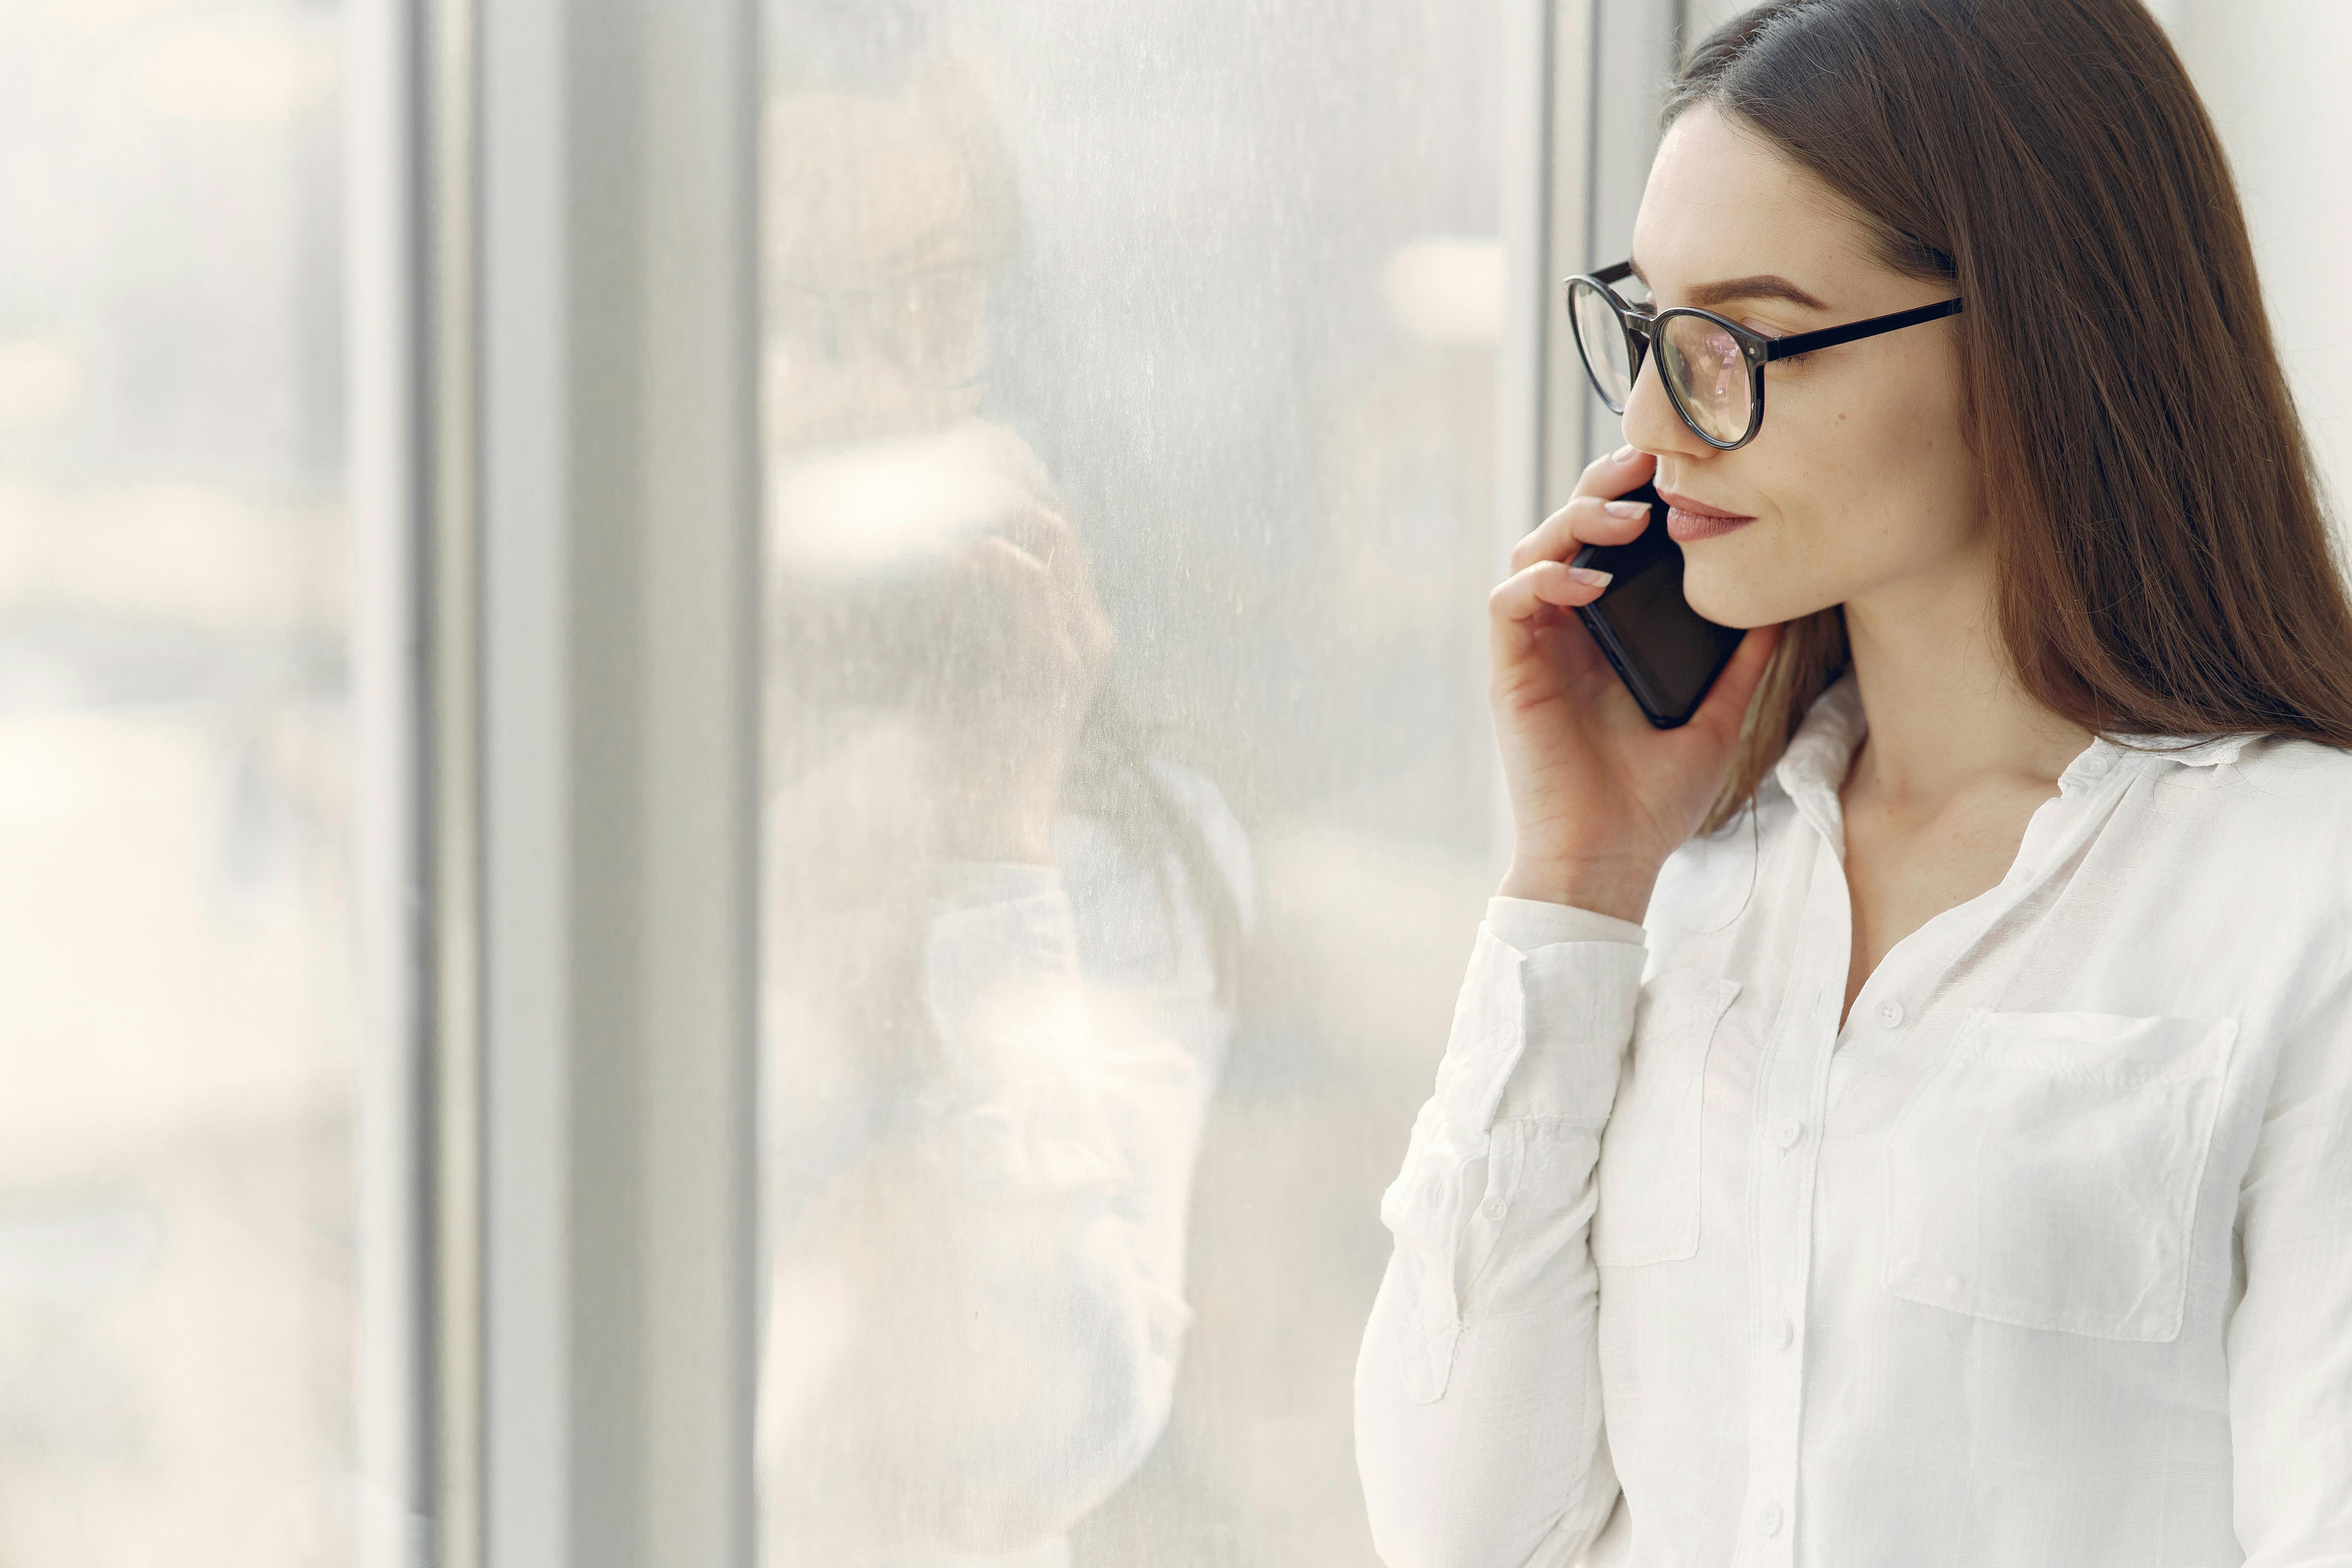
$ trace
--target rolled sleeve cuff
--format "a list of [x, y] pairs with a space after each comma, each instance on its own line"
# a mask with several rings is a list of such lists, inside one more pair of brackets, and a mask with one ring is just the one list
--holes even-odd
[[1496, 1119], [1552, 1117], [1597, 1128], [1606, 1122], [1612, 1108], [1623, 1058], [1631, 1040], [1647, 951], [1642, 944], [1606, 940], [1551, 943], [1524, 957], [1521, 974], [1522, 1047], [1496, 1105]]
[[1499, 1114], [1555, 1116], [1598, 1124], [1608, 1120], [1622, 1056], [1629, 1041], [1646, 952], [1640, 944], [1609, 941], [1553, 942], [1525, 953], [1483, 925], [1457, 1004], [1434, 1094], [1435, 1121], [1458, 1140], [1482, 1140]]
[[1486, 922], [1496, 938], [1523, 954], [1531, 954], [1543, 947], [1558, 943], [1606, 942], [1643, 944], [1646, 936], [1643, 925], [1574, 906], [1501, 896], [1491, 898]]

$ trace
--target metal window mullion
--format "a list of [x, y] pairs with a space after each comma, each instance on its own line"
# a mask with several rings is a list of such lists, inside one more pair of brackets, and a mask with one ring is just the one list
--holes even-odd
[[425, 1131], [431, 1172], [426, 1189], [427, 1453], [433, 1568], [480, 1568], [482, 1558], [483, 1342], [483, 1155], [480, 599], [477, 171], [477, 16], [472, 0], [415, 0], [415, 38], [420, 66], [418, 132], [421, 216], [424, 479], [426, 488], [425, 636], [429, 1033]]
[[348, 259], [344, 280], [349, 374], [347, 492], [352, 543], [352, 876], [359, 1037], [352, 1086], [357, 1251], [355, 1547], [360, 1568], [409, 1568], [425, 1553], [432, 1500], [427, 1140], [429, 903], [425, 815], [425, 569], [420, 542], [425, 506], [417, 149], [418, 80], [413, 7], [406, 0], [353, 0], [345, 14], [343, 100]]
[[486, 1521], [489, 1564], [749, 1563], [751, 1550], [752, 1201], [756, 698], [753, 234], [754, 29], [748, 0], [513, 0], [485, 10], [482, 41], [487, 1083]]

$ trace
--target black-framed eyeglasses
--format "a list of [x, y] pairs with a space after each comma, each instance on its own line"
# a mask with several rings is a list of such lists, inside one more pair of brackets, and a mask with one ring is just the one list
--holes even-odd
[[770, 279], [763, 294], [770, 342], [788, 364], [802, 355], [836, 364], [858, 347], [882, 354], [919, 384], [941, 391], [972, 385], [985, 372], [985, 309], [988, 278], [985, 268], [967, 264], [953, 264], [919, 272], [877, 279], [860, 287], [826, 290], [782, 279]]
[[1808, 332], [1769, 339], [1710, 311], [1683, 306], [1655, 311], [1627, 302], [1609, 286], [1633, 275], [1631, 260], [1564, 280], [1566, 300], [1580, 354], [1597, 390], [1612, 413], [1622, 415], [1648, 351], [1656, 345], [1662, 379], [1675, 410], [1695, 433], [1718, 450], [1737, 449], [1753, 439], [1760, 428], [1765, 403], [1766, 363], [1958, 314], [1964, 306], [1960, 298]]

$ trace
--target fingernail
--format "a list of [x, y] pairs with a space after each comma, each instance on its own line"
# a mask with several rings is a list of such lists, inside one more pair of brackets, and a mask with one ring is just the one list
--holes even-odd
[[1651, 509], [1647, 503], [1625, 500], [1612, 500], [1604, 504], [1604, 510], [1612, 516], [1629, 520], [1641, 519], [1648, 516]]
[[1612, 460], [1621, 463], [1631, 461], [1639, 455], [1639, 449], [1631, 443], [1622, 447], [1612, 454]]
[[1583, 567], [1570, 567], [1569, 574], [1573, 581], [1588, 585], [1598, 587], [1606, 587], [1613, 578], [1613, 573]]

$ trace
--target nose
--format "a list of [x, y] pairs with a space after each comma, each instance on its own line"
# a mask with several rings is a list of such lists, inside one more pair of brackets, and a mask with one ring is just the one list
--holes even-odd
[[1622, 425], [1626, 441], [1638, 448], [1663, 457], [1670, 453], [1692, 460], [1715, 455], [1716, 449], [1701, 439], [1679, 415], [1663, 384], [1654, 342], [1644, 355], [1627, 399]]

